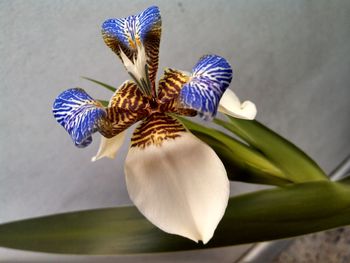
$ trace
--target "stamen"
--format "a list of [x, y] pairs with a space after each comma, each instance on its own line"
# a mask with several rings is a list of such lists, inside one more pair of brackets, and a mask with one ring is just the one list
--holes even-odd
[[120, 55], [124, 65], [126, 68], [129, 74], [137, 84], [139, 89], [143, 92], [142, 93], [150, 97], [152, 96], [151, 82], [150, 82], [148, 70], [147, 60], [144, 47], [141, 45], [137, 44], [137, 53], [136, 58], [134, 58], [132, 62], [123, 51], [124, 50], [120, 49]]

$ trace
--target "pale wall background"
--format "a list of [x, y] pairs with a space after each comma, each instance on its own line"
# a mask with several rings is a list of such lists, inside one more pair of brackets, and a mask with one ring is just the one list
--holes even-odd
[[[120, 1], [116, 0], [92, 1], [46, 1], [42, 0], [20, 1], [0, 0], [0, 117], [1, 121], [0, 138], [0, 223], [18, 219], [60, 212], [129, 204], [123, 174], [123, 162], [128, 145], [124, 145], [124, 150], [115, 161], [105, 160], [90, 164], [90, 159], [96, 152], [98, 145], [98, 135], [90, 147], [83, 150], [75, 148], [66, 132], [56, 123], [50, 111], [54, 98], [65, 89], [76, 86], [85, 88], [94, 98], [109, 98], [109, 93], [84, 80], [79, 76], [89, 76], [117, 86], [128, 77], [120, 62], [103, 42], [100, 33], [100, 26], [105, 19], [135, 14], [153, 4], [160, 6], [163, 19], [163, 31], [160, 55], [160, 69], [169, 66], [188, 71], [204, 53], [216, 53], [228, 59], [234, 68], [235, 76], [231, 86], [242, 99], [250, 99], [256, 103], [259, 111], [258, 119], [300, 146], [328, 172], [350, 153], [350, 104], [350, 1], [332, 0], [294, 0], [176, 1]], [[168, 259], [174, 262], [212, 261], [231, 262], [244, 247], [196, 253], [186, 253], [163, 255], [156, 258], [160, 263]], [[31, 253], [25, 254], [3, 249], [0, 252], [0, 260], [31, 259], [46, 261], [44, 257]], [[232, 189], [233, 194], [253, 188], [243, 184], [233, 184]], [[134, 258], [103, 258], [109, 262], [134, 262]], [[65, 257], [67, 261], [87, 261], [87, 258]], [[146, 256], [146, 261], [155, 259]]]

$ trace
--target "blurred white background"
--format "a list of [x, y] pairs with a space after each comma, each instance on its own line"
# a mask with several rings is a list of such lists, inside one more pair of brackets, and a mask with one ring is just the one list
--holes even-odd
[[[231, 87], [243, 101], [247, 99], [254, 101], [259, 109], [257, 119], [297, 144], [329, 172], [349, 153], [350, 115], [350, 2], [345, 0], [284, 0], [184, 1], [122, 1], [114, 0], [92, 1], [24, 0], [20, 1], [0, 0], [0, 116], [1, 120], [0, 139], [1, 146], [0, 161], [0, 223], [31, 217], [61, 212], [131, 204], [126, 191], [123, 170], [123, 163], [128, 146], [126, 142], [117, 160], [101, 160], [92, 164], [89, 159], [96, 153], [99, 142], [97, 135], [91, 146], [85, 149], [76, 149], [66, 131], [57, 124], [51, 113], [51, 106], [56, 96], [65, 89], [77, 86], [84, 88], [92, 97], [109, 99], [110, 93], [79, 77], [88, 76], [118, 86], [128, 77], [121, 63], [103, 42], [100, 32], [100, 26], [105, 19], [123, 17], [139, 12], [151, 5], [159, 5], [162, 15], [163, 27], [158, 77], [166, 66], [189, 71], [203, 54], [214, 53], [224, 57], [232, 64], [235, 74]], [[214, 262], [232, 262], [247, 246], [189, 253], [167, 254], [155, 257], [102, 257], [107, 262], [134, 262], [138, 259], [144, 262]], [[54, 261], [95, 262], [97, 258], [77, 257], [58, 257], [0, 249], [0, 261]], [[256, 188], [251, 185], [233, 183], [231, 191], [235, 194]]]

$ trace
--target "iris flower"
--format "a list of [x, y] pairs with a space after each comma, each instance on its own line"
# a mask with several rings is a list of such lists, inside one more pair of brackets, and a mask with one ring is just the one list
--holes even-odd
[[161, 17], [158, 7], [151, 6], [138, 15], [134, 15], [121, 19], [110, 19], [105, 21], [102, 26], [103, 39], [122, 61], [132, 79], [124, 82], [116, 91], [106, 108], [98, 101], [89, 96], [83, 89], [75, 88], [66, 90], [57, 97], [53, 106], [54, 117], [67, 131], [77, 147], [87, 147], [92, 141], [92, 134], [98, 132], [102, 135], [100, 147], [93, 161], [105, 157], [114, 158], [125, 137], [125, 130], [135, 123], [140, 122], [133, 133], [130, 146], [125, 163], [126, 184], [130, 198], [142, 214], [152, 223], [166, 232], [183, 236], [195, 241], [206, 243], [210, 240], [219, 222], [223, 216], [229, 199], [229, 183], [224, 166], [216, 154], [211, 148], [188, 131], [175, 116], [200, 116], [206, 120], [210, 120], [216, 115], [218, 110], [235, 117], [253, 120], [256, 114], [255, 105], [248, 100], [242, 104], [232, 91], [227, 89], [232, 79], [232, 68], [225, 59], [216, 55], [204, 55], [194, 66], [191, 73], [169, 68], [165, 69], [164, 73], [156, 86], [156, 75], [158, 68], [158, 57], [161, 32]]

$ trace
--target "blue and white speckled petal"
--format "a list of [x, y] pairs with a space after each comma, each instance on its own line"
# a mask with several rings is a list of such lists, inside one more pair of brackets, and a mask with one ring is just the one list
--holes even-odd
[[106, 113], [102, 105], [87, 94], [83, 89], [77, 88], [69, 89], [61, 93], [56, 99], [53, 105], [53, 113], [58, 123], [62, 125], [70, 135], [76, 146], [82, 148], [88, 146], [92, 141], [92, 134], [97, 131], [100, 125], [105, 121]]
[[216, 115], [220, 100], [223, 94], [231, 82], [233, 73], [230, 64], [223, 58], [216, 55], [207, 55], [202, 57], [192, 70], [191, 80], [183, 86], [180, 93], [180, 99], [184, 106], [198, 111], [198, 112], [204, 119], [209, 120], [213, 118]]
[[120, 19], [109, 19], [104, 22], [102, 26], [102, 34], [105, 42], [123, 61], [127, 61], [121, 57], [124, 55], [133, 63], [140, 56], [139, 51], [141, 46], [143, 46], [147, 60], [147, 73], [155, 95], [155, 80], [158, 67], [158, 62], [159, 48], [161, 33], [161, 18], [159, 8], [155, 6], [151, 6], [139, 14]]

